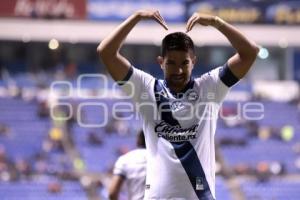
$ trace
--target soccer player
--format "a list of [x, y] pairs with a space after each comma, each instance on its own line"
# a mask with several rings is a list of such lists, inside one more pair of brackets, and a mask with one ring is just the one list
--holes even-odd
[[237, 52], [225, 64], [195, 79], [191, 77], [192, 70], [196, 62], [193, 40], [185, 33], [179, 32], [168, 34], [162, 41], [162, 51], [157, 60], [164, 74], [164, 80], [160, 80], [132, 66], [128, 60], [121, 55], [119, 51], [125, 38], [139, 21], [151, 19], [157, 21], [164, 29], [169, 28], [157, 10], [139, 10], [129, 17], [101, 42], [97, 49], [100, 56], [114, 80], [118, 81], [122, 88], [133, 100], [143, 121], [143, 127], [147, 148], [147, 172], [145, 192], [145, 199], [151, 199], [210, 200], [215, 199], [215, 153], [214, 136], [216, 128], [217, 114], [222, 103], [231, 86], [238, 82], [247, 72], [255, 60], [259, 49], [255, 43], [249, 40], [237, 29], [217, 16], [213, 16], [195, 13], [189, 19], [186, 26], [186, 32], [190, 32], [195, 25], [212, 26], [222, 33], [230, 42]]
[[111, 182], [109, 190], [109, 200], [117, 200], [122, 186], [124, 184], [127, 186], [128, 200], [142, 200], [144, 197], [145, 186], [146, 174], [146, 151], [145, 140], [143, 131], [140, 131], [137, 137], [137, 145], [138, 149], [133, 150], [120, 157], [115, 164], [113, 172], [114, 175]]

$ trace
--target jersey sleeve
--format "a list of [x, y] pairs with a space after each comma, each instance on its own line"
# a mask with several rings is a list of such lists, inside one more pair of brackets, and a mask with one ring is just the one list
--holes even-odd
[[114, 166], [113, 173], [115, 175], [117, 175], [122, 176], [126, 178], [127, 175], [126, 170], [127, 172], [126, 168], [126, 164], [122, 156], [116, 161], [116, 162]]
[[138, 102], [140, 101], [141, 97], [143, 97], [143, 95], [148, 95], [148, 93], [147, 92], [150, 86], [151, 81], [155, 81], [154, 77], [147, 73], [132, 66], [131, 67], [128, 73], [124, 79], [123, 81], [118, 82], [122, 89], [133, 101]]
[[204, 84], [207, 85], [207, 89], [212, 95], [215, 102], [220, 103], [224, 100], [231, 87], [239, 81], [239, 79], [232, 73], [226, 62], [223, 66], [218, 67], [203, 75]]

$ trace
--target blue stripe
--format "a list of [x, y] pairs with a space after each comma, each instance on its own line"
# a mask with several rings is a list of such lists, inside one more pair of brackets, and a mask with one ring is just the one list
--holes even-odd
[[[185, 170], [188, 176], [190, 181], [197, 196], [200, 200], [212, 200], [214, 199], [212, 195], [201, 164], [196, 152], [191, 143], [187, 141], [187, 142], [176, 143], [174, 142], [171, 143], [174, 149], [176, 154]], [[200, 177], [201, 183], [199, 184], [203, 184], [203, 190], [197, 190], [196, 187], [196, 179]]]
[[220, 68], [219, 76], [221, 80], [226, 86], [230, 87], [237, 83], [239, 80], [232, 72], [229, 67], [227, 63], [225, 65]]
[[128, 71], [126, 75], [123, 79], [122, 81], [117, 81], [117, 84], [121, 86], [124, 85], [128, 80], [129, 82], [129, 80], [131, 77], [133, 73], [133, 66], [131, 66]]
[[[167, 96], [167, 92], [164, 89], [161, 83], [157, 80], [155, 80], [155, 85], [154, 90], [155, 90], [154, 92], [157, 104], [158, 109], [162, 108], [161, 109], [165, 112], [161, 112], [162, 116], [162, 118], [161, 119], [168, 123], [170, 125], [174, 126], [179, 125], [180, 128], [180, 126], [179, 122], [175, 119], [174, 119], [171, 111], [171, 107], [169, 103], [168, 104], [169, 100], [161, 93], [165, 93]], [[169, 112], [166, 112], [167, 111]]]
[[[187, 142], [171, 142], [172, 145], [179, 160], [180, 160], [183, 167], [199, 200], [214, 200], [212, 195], [201, 164], [196, 152], [190, 142], [186, 141]], [[178, 121], [173, 117], [172, 112], [170, 108], [169, 99], [162, 95], [164, 89], [160, 82], [156, 79], [155, 84], [154, 91], [156, 99], [158, 110], [160, 107], [161, 103], [164, 103], [163, 108], [165, 112], [161, 112], [161, 119], [172, 126], [176, 126], [181, 127]], [[203, 186], [203, 190], [196, 190], [197, 179], [201, 178], [200, 179]]]

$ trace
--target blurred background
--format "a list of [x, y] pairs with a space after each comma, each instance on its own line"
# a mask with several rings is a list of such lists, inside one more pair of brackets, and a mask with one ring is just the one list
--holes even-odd
[[[115, 103], [124, 102], [123, 94], [115, 85], [108, 75], [96, 52], [97, 44], [120, 23], [136, 10], [142, 8], [153, 8], [159, 10], [169, 26], [171, 32], [185, 30], [185, 23], [194, 11], [217, 15], [236, 26], [250, 38], [257, 42], [261, 47], [258, 57], [252, 69], [242, 81], [232, 89], [222, 107], [216, 135], [216, 191], [217, 199], [228, 200], [300, 200], [300, 94], [299, 90], [300, 74], [300, 1], [254, 0], [195, 1], [189, 0], [1, 0], [0, 5], [0, 195], [2, 199], [107, 199], [107, 187], [109, 183], [114, 163], [119, 156], [135, 148], [135, 137], [142, 124], [138, 119], [125, 119], [133, 113], [115, 113], [119, 118], [113, 118], [112, 107]], [[130, 34], [122, 51], [134, 66], [163, 79], [162, 73], [155, 59], [160, 53], [160, 41], [166, 33], [158, 24], [150, 22], [141, 22]], [[234, 52], [225, 37], [212, 28], [196, 26], [190, 35], [195, 42], [198, 61], [193, 73], [196, 77], [224, 63]], [[250, 114], [260, 104], [264, 110], [258, 121], [252, 113], [250, 120], [240, 116], [246, 106]], [[120, 199], [126, 200], [126, 191]]]

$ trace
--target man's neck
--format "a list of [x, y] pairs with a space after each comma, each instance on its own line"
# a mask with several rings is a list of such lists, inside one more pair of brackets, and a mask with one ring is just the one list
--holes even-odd
[[181, 93], [187, 85], [186, 83], [184, 86], [180, 87], [173, 87], [169, 86], [171, 87], [168, 86], [169, 89], [174, 93]]
[[166, 82], [166, 79], [165, 82], [166, 86], [168, 87], [171, 92], [171, 93], [176, 94], [184, 93], [189, 86], [190, 88], [190, 83], [191, 85], [193, 81], [192, 77], [189, 81], [182, 86], [180, 87], [176, 87], [172, 86]]

